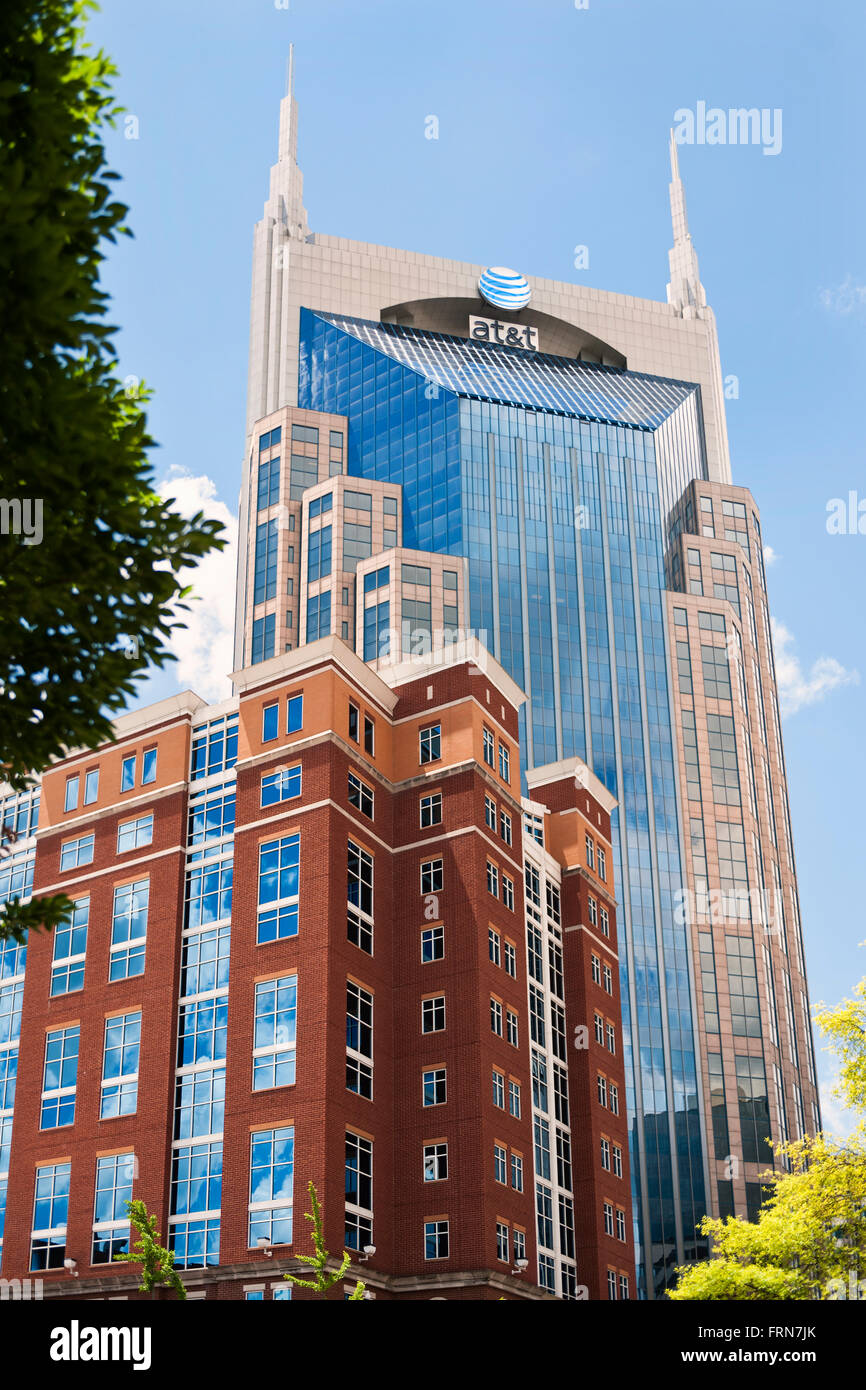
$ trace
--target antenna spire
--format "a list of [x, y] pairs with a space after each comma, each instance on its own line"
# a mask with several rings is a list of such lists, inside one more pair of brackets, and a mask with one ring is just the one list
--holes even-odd
[[669, 145], [671, 170], [671, 180], [669, 188], [673, 236], [673, 247], [669, 253], [671, 280], [667, 287], [668, 302], [676, 308], [682, 317], [700, 317], [707, 304], [705, 292], [700, 280], [697, 255], [689, 231], [684, 187], [680, 176], [676, 135], [671, 128]]

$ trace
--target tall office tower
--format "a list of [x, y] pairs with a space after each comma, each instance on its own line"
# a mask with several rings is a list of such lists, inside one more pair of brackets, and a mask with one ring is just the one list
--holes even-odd
[[[610, 823], [613, 798], [578, 759], [536, 770], [533, 801], [520, 797], [518, 714], [524, 695], [476, 640], [455, 642], [434, 655], [402, 660], [398, 625], [390, 658], [371, 670], [340, 636], [325, 636], [235, 673], [236, 697], [211, 707], [189, 692], [118, 719], [113, 743], [71, 753], [44, 773], [40, 791], [2, 797], [0, 813], [18, 832], [14, 855], [0, 861], [0, 888], [6, 896], [65, 891], [75, 902], [69, 925], [0, 950], [0, 1171], [2, 1276], [41, 1281], [44, 1298], [138, 1298], [139, 1273], [121, 1261], [131, 1242], [126, 1200], [142, 1199], [164, 1234], [193, 1299], [288, 1299], [284, 1270], [305, 1273], [307, 1182], [313, 1180], [323, 1207], [327, 1248], [352, 1252], [351, 1276], [380, 1299], [630, 1299], [635, 1285]], [[448, 557], [413, 555], [400, 562], [416, 593], [438, 563], [440, 597], [451, 600]], [[369, 570], [376, 610], [393, 587], [385, 563]], [[303, 505], [340, 505], [315, 488]]]
[[692, 482], [674, 511], [670, 525], [668, 617], [673, 640], [673, 686], [681, 794], [689, 857], [688, 890], [683, 904], [697, 970], [703, 1083], [715, 1212], [754, 1216], [761, 1202], [759, 1176], [773, 1164], [767, 1140], [797, 1139], [820, 1128], [815, 1065], [759, 515], [747, 488]]
[[[297, 159], [297, 111], [291, 87], [281, 106], [278, 159], [254, 242], [247, 433], [241, 498], [235, 665], [259, 662], [327, 632], [349, 641], [368, 662], [393, 660], [395, 603], [433, 648], [449, 640], [456, 606], [418, 586], [410, 569], [390, 567], [388, 595], [365, 586], [376, 582], [359, 561], [378, 574], [392, 548], [441, 554], [460, 589], [456, 627], [474, 631], [527, 696], [519, 724], [524, 773], [575, 757], [584, 760], [615, 799], [612, 836], [620, 920], [620, 971], [640, 1293], [651, 1297], [665, 1289], [676, 1265], [706, 1252], [696, 1227], [705, 1211], [718, 1211], [720, 1173], [706, 1134], [723, 1085], [729, 1101], [730, 1172], [740, 1171], [721, 1198], [741, 1211], [754, 1189], [766, 1120], [755, 1039], [730, 1051], [704, 1032], [690, 917], [680, 900], [697, 875], [689, 835], [694, 803], [681, 798], [674, 628], [668, 609], [665, 559], [675, 518], [692, 484], [732, 488], [717, 335], [691, 241], [675, 143], [671, 144], [673, 244], [665, 303], [310, 232]], [[781, 1138], [786, 1111], [813, 1127], [817, 1117], [804, 984], [802, 998], [789, 1001], [798, 1057], [765, 1066], [765, 1085], [788, 1087], [771, 1132]], [[749, 886], [763, 888], [774, 864], [788, 887], [786, 940], [794, 959], [801, 952], [792, 866], [748, 849]], [[303, 510], [328, 477], [344, 476], [340, 519], [330, 525]], [[771, 788], [760, 803], [781, 817], [787, 801], [779, 752], [765, 761]], [[777, 943], [768, 943], [780, 992], [800, 990], [801, 973], [783, 973]], [[760, 648], [764, 699], [773, 706], [770, 636]], [[353, 478], [377, 486], [370, 514], [353, 503]], [[749, 1154], [733, 1101], [738, 1096], [755, 1123]], [[761, 995], [762, 1037], [772, 1038], [772, 1002], [766, 987]], [[725, 972], [719, 978], [720, 1018], [728, 1031]], [[745, 741], [740, 706], [727, 714]], [[730, 809], [719, 834], [737, 837]], [[333, 574], [318, 559], [328, 547]]]

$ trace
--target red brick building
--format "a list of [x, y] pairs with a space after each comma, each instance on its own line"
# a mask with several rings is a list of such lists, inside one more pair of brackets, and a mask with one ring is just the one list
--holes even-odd
[[610, 837], [611, 797], [577, 760], [530, 773], [531, 801], [521, 800], [517, 686], [476, 641], [376, 673], [334, 636], [237, 672], [235, 700], [209, 707], [189, 693], [118, 719], [115, 742], [59, 761], [42, 777], [41, 798], [6, 796], [2, 817], [27, 822], [5, 864], [8, 891], [67, 892], [77, 905], [70, 927], [30, 939], [25, 952], [9, 943], [0, 958], [0, 991], [10, 1023], [0, 1045], [0, 1123], [4, 1124], [7, 1204], [1, 1268], [4, 1278], [41, 1277], [46, 1297], [135, 1298], [138, 1274], [111, 1257], [129, 1247], [125, 1200], [140, 1197], [157, 1218], [192, 1296], [229, 1299], [287, 1297], [283, 1269], [301, 1270], [309, 1241], [307, 1183], [314, 1182], [324, 1209], [327, 1247], [354, 1252], [352, 1273], [381, 1299], [632, 1297], [633, 1255]]

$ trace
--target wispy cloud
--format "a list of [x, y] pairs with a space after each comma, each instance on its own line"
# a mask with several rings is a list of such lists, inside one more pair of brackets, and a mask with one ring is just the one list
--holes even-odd
[[858, 684], [860, 680], [859, 671], [846, 669], [835, 658], [822, 655], [815, 660], [808, 671], [804, 670], [795, 651], [795, 639], [789, 630], [781, 623], [774, 619], [772, 623], [774, 640], [777, 681], [782, 714], [794, 714], [801, 708], [821, 701], [832, 691], [841, 686]]
[[850, 273], [841, 285], [834, 288], [825, 288], [820, 291], [820, 301], [824, 308], [834, 313], [845, 316], [860, 312], [866, 311], [866, 285], [857, 283]]
[[821, 1110], [822, 1127], [825, 1133], [831, 1134], [838, 1139], [847, 1139], [861, 1122], [861, 1117], [853, 1111], [845, 1107], [843, 1102], [831, 1092], [838, 1083], [838, 1075], [831, 1079], [819, 1082], [819, 1094]]
[[177, 510], [187, 517], [201, 510], [206, 516], [223, 522], [228, 540], [225, 549], [208, 554], [195, 569], [183, 572], [184, 582], [193, 586], [189, 612], [181, 616], [187, 628], [175, 632], [170, 645], [177, 659], [173, 669], [181, 689], [190, 688], [205, 699], [214, 702], [227, 698], [232, 693], [228, 674], [232, 671], [234, 601], [237, 553], [237, 518], [217, 496], [217, 485], [206, 475], [194, 476], [182, 467], [174, 466], [157, 488], [163, 498], [174, 498]]
[[763, 557], [765, 566], [769, 567], [778, 562], [781, 557], [774, 550], [771, 546], [765, 545], [763, 548]]

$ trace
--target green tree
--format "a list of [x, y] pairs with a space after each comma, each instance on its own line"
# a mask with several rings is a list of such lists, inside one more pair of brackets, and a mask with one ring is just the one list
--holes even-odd
[[[325, 1249], [322, 1212], [314, 1183], [310, 1179], [308, 1189], [312, 1211], [305, 1213], [305, 1218], [312, 1223], [314, 1252], [312, 1257], [302, 1257], [304, 1263], [310, 1265], [313, 1276], [312, 1280], [304, 1279], [289, 1273], [284, 1273], [284, 1278], [294, 1286], [312, 1291], [321, 1297], [325, 1297], [330, 1289], [344, 1278], [351, 1263], [351, 1255], [344, 1251], [340, 1265], [335, 1269], [327, 1269], [330, 1253]], [[359, 1280], [349, 1297], [349, 1301], [363, 1301], [366, 1287]]]
[[[16, 789], [72, 747], [92, 747], [112, 737], [112, 719], [135, 693], [136, 678], [149, 664], [161, 668], [170, 657], [167, 643], [191, 592], [179, 575], [213, 548], [224, 546], [218, 522], [176, 513], [155, 493], [142, 393], [121, 382], [99, 276], [105, 245], [126, 234], [126, 207], [114, 198], [101, 135], [120, 115], [111, 91], [112, 62], [83, 41], [89, 0], [5, 0], [0, 10], [0, 332], [0, 770]], [[57, 898], [24, 908], [15, 900], [0, 918], [0, 939], [40, 924], [48, 929], [69, 914], [69, 899]], [[0, 828], [0, 847], [12, 838]]]
[[846, 999], [832, 1009], [822, 1003], [815, 1007], [815, 1016], [819, 1027], [829, 1041], [830, 1050], [839, 1058], [839, 1081], [834, 1093], [851, 1109], [866, 1117], [866, 977], [854, 987], [854, 999]]
[[186, 1288], [174, 1266], [174, 1252], [167, 1249], [160, 1243], [162, 1238], [156, 1227], [156, 1218], [148, 1212], [144, 1202], [138, 1199], [126, 1202], [131, 1225], [140, 1237], [129, 1253], [115, 1255], [115, 1260], [123, 1262], [135, 1261], [142, 1266], [139, 1290], [150, 1294], [155, 1299], [158, 1286], [164, 1286], [173, 1291], [179, 1300], [187, 1300]]
[[857, 1297], [866, 1273], [866, 979], [855, 988], [855, 998], [832, 1008], [820, 1005], [815, 1018], [840, 1062], [840, 1082], [835, 1092], [863, 1118], [852, 1136], [843, 1143], [823, 1134], [774, 1147], [775, 1153], [788, 1161], [789, 1170], [763, 1174], [762, 1181], [770, 1190], [755, 1223], [730, 1217], [725, 1220], [704, 1219], [700, 1229], [713, 1240], [710, 1260], [678, 1269], [679, 1282], [669, 1296], [674, 1300], [803, 1300]]

